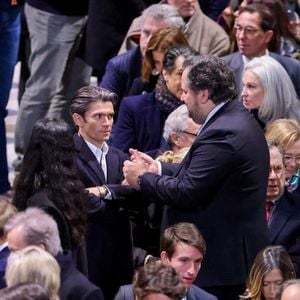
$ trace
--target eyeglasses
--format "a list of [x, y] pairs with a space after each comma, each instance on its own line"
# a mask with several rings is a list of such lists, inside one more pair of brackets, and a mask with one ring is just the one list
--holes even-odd
[[195, 136], [193, 137], [197, 137], [199, 135], [197, 134], [183, 130], [179, 131], [181, 132], [189, 135]]
[[288, 155], [289, 154], [285, 155], [284, 156], [284, 162], [287, 163], [292, 163], [290, 162], [295, 161], [297, 165], [298, 163], [300, 166], [300, 156]]
[[234, 34], [237, 34], [235, 35], [242, 33], [240, 32], [244, 32], [244, 34], [250, 37], [255, 35], [258, 31], [262, 31], [262, 29], [255, 28], [250, 26], [243, 27], [237, 24], [235, 26], [234, 24], [233, 30]]
[[277, 165], [279, 166], [274, 166], [270, 167], [269, 171], [270, 175], [273, 171], [277, 176], [281, 176], [283, 172], [284, 168], [283, 166]]

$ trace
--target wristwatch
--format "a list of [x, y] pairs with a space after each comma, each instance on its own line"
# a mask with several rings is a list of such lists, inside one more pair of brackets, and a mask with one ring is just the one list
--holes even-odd
[[105, 198], [105, 197], [109, 192], [109, 191], [106, 185], [101, 185], [103, 186], [99, 186], [97, 187], [99, 192], [99, 197], [104, 198]]

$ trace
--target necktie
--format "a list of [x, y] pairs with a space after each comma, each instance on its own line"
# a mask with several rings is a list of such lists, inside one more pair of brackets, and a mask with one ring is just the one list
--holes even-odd
[[271, 214], [271, 210], [274, 205], [275, 204], [271, 201], [266, 201], [265, 207], [266, 209], [266, 218], [267, 222], [269, 222]]

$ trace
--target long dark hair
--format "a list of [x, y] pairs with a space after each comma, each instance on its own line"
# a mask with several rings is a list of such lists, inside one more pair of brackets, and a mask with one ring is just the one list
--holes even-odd
[[86, 209], [84, 197], [84, 187], [80, 180], [74, 161], [74, 148], [72, 135], [69, 127], [63, 120], [44, 118], [36, 123], [33, 129], [28, 148], [24, 156], [21, 172], [16, 180], [14, 202], [15, 206], [20, 210], [25, 210], [28, 206], [28, 199], [35, 193], [45, 188], [47, 189], [49, 198], [62, 212], [65, 216], [69, 223], [72, 239], [75, 244], [81, 245], [84, 240], [86, 217]]

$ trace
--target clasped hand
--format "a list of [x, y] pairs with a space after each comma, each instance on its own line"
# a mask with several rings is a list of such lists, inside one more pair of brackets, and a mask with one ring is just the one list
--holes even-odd
[[139, 188], [138, 179], [138, 177], [142, 175], [147, 172], [151, 172], [157, 174], [158, 172], [158, 163], [150, 157], [150, 156], [135, 149], [129, 149], [129, 151], [131, 155], [130, 160], [126, 160], [124, 163], [123, 168], [123, 172], [125, 180], [129, 185], [135, 188]]

